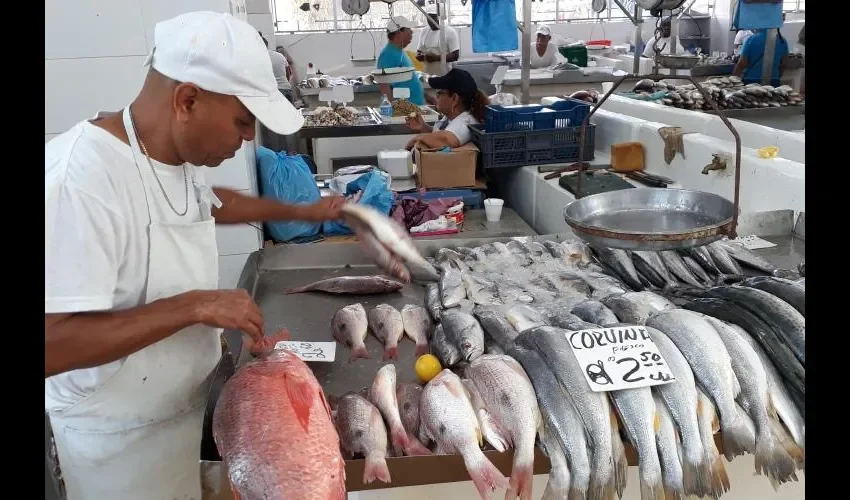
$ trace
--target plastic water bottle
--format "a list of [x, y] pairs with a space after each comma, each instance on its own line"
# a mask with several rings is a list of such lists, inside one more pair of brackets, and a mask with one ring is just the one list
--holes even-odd
[[392, 105], [386, 95], [382, 95], [380, 106], [380, 113], [382, 117], [388, 118], [392, 117], [393, 111]]

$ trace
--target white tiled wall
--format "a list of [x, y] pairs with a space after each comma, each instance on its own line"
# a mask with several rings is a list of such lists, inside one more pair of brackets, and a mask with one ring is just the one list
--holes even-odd
[[[141, 87], [147, 68], [142, 65], [153, 44], [155, 23], [183, 13], [199, 10], [230, 12], [270, 35], [273, 28], [269, 25], [271, 18], [268, 1], [224, 0], [91, 0], [84, 2], [69, 2], [62, 0], [45, 0], [45, 142], [62, 133], [81, 120], [92, 117], [99, 111], [117, 110], [130, 103]], [[248, 255], [262, 246], [261, 231], [249, 225], [219, 226], [217, 236], [219, 247], [220, 286], [227, 289], [235, 286]], [[206, 174], [210, 184], [235, 189], [247, 194], [257, 195], [254, 144], [246, 143], [236, 156]]]

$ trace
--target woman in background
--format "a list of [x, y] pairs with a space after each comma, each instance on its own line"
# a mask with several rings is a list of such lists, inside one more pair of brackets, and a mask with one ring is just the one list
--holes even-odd
[[432, 127], [426, 124], [420, 115], [406, 118], [407, 124], [410, 129], [420, 133], [407, 143], [407, 149], [411, 150], [418, 142], [429, 148], [440, 148], [444, 147], [457, 148], [469, 142], [471, 137], [468, 125], [483, 123], [486, 106], [490, 103], [488, 97], [479, 89], [473, 77], [466, 71], [455, 68], [443, 76], [432, 77], [428, 80], [429, 86], [436, 91], [436, 109], [444, 116]]

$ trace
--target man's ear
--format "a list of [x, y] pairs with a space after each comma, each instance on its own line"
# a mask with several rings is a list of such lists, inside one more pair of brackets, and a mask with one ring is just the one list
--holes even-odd
[[173, 106], [177, 120], [182, 122], [186, 122], [193, 111], [201, 94], [201, 89], [192, 83], [180, 83], [174, 88], [173, 95]]

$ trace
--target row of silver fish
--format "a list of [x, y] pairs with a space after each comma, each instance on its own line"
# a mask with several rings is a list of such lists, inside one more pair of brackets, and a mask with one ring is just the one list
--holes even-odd
[[[724, 241], [682, 252], [629, 252], [613, 249], [589, 248], [580, 242], [541, 242], [515, 241], [486, 244], [476, 248], [440, 249], [432, 261], [442, 277], [426, 287], [425, 307], [437, 324], [430, 344], [445, 366], [467, 374], [478, 361], [505, 354], [518, 360], [534, 389], [540, 415], [539, 444], [550, 458], [552, 469], [544, 498], [612, 498], [625, 490], [627, 464], [623, 437], [635, 447], [639, 461], [642, 499], [695, 495], [719, 498], [731, 486], [714, 435], [718, 431], [722, 450], [727, 459], [750, 452], [756, 456], [756, 472], [768, 477], [774, 486], [797, 479], [796, 470], [804, 468], [805, 284], [780, 277], [788, 273], [734, 242]], [[564, 335], [566, 331], [624, 324], [645, 325], [677, 379], [673, 384], [599, 394], [591, 391]], [[506, 448], [506, 442], [490, 431], [486, 417], [481, 425], [484, 438], [497, 450]], [[578, 422], [586, 432], [574, 432]], [[744, 277], [759, 272], [765, 276]]]

